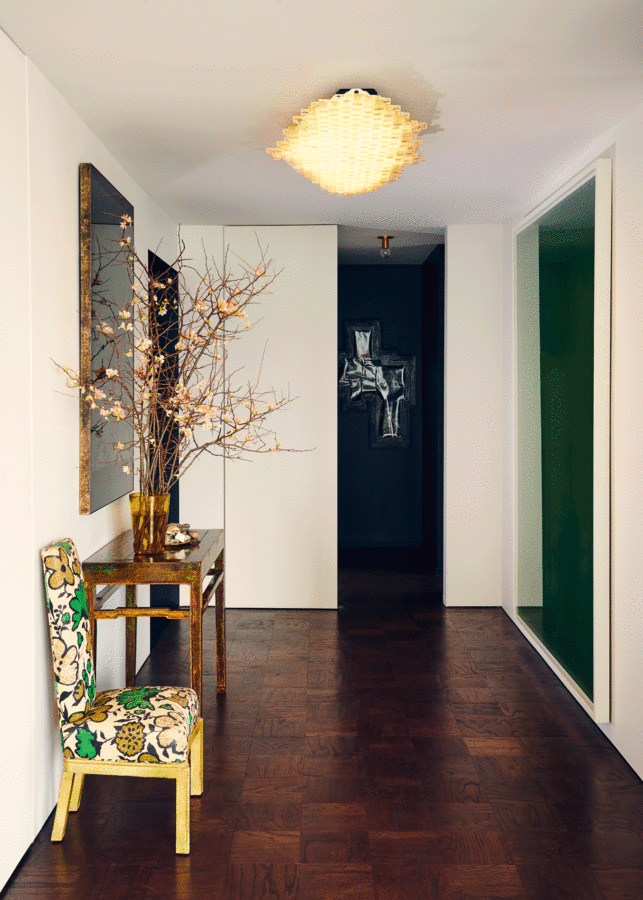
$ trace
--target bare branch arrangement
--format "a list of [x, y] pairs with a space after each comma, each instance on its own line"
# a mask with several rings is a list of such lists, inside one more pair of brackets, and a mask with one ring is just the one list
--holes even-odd
[[228, 345], [253, 326], [248, 320], [248, 307], [258, 302], [278, 275], [260, 247], [260, 263], [254, 267], [240, 261], [237, 275], [228, 274], [227, 258], [222, 273], [205, 258], [201, 272], [192, 266], [179, 232], [177, 256], [164, 274], [154, 275], [132, 247], [130, 216], [121, 216], [122, 238], [110, 253], [113, 262], [127, 266], [132, 296], [118, 302], [114, 325], [95, 313], [95, 327], [108, 345], [113, 366], [92, 370], [90, 383], [82, 383], [78, 371], [58, 365], [68, 375], [70, 387], [77, 388], [89, 406], [107, 421], [130, 421], [134, 436], [130, 442], [114, 442], [115, 457], [129, 474], [133, 457], [138, 456], [140, 493], [166, 493], [203, 452], [235, 458], [251, 452], [276, 452], [281, 449], [273, 431], [265, 426], [266, 418], [290, 402], [290, 398], [259, 389], [258, 381], [240, 385], [241, 371], [227, 371]]

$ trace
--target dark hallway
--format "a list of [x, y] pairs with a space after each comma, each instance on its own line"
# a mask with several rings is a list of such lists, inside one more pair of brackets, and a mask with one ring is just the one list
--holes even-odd
[[[386, 558], [390, 547], [403, 552], [414, 570], [422, 559], [422, 568], [430, 575], [442, 574], [443, 540], [443, 519], [444, 343], [444, 244], [434, 247], [422, 265], [340, 265], [338, 271], [338, 346], [340, 350], [340, 389], [338, 420], [338, 540], [341, 564], [343, 552], [365, 547], [365, 552], [382, 549]], [[378, 397], [367, 393], [349, 401], [342, 379], [346, 357], [357, 352], [352, 328], [376, 329], [373, 351], [384, 362], [384, 368], [399, 366], [404, 370], [404, 398], [399, 418], [405, 423], [399, 430], [399, 439], [388, 444], [377, 437]], [[379, 566], [379, 554], [370, 556]]]

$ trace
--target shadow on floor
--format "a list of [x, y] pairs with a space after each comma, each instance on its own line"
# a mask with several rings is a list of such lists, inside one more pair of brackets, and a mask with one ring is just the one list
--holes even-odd
[[340, 607], [375, 605], [380, 607], [392, 604], [396, 606], [405, 605], [436, 606], [442, 603], [443, 577], [427, 574], [421, 548], [339, 548], [338, 553], [338, 601]]

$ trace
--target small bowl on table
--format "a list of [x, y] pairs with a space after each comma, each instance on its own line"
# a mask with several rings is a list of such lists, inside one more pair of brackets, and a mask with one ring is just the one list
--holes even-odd
[[190, 524], [184, 524], [170, 523], [167, 528], [165, 542], [166, 549], [178, 549], [198, 543], [200, 535], [195, 531], [190, 531]]

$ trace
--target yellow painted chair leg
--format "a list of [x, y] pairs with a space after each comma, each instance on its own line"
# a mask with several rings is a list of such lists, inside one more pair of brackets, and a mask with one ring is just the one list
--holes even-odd
[[80, 805], [82, 794], [85, 775], [81, 773], [76, 773], [74, 776], [73, 786], [69, 806], [69, 812], [76, 812]]
[[58, 800], [51, 839], [53, 841], [62, 841], [65, 832], [74, 777], [73, 773], [64, 770], [62, 776]]
[[190, 770], [189, 765], [186, 761], [184, 769], [183, 767], [177, 772], [176, 783], [176, 854], [188, 854], [190, 851]]
[[190, 753], [191, 787], [191, 796], [200, 796], [203, 792], [203, 720], [200, 719], [195, 726], [195, 734], [192, 743]]

